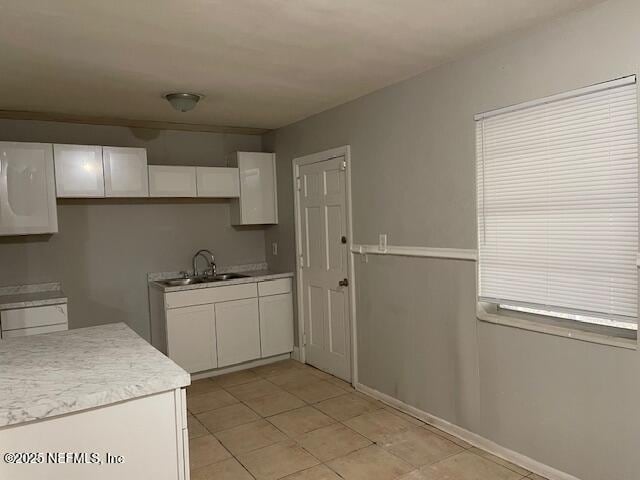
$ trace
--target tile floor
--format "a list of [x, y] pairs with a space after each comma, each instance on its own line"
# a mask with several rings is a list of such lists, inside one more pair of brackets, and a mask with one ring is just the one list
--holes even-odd
[[261, 367], [194, 382], [187, 390], [191, 480], [338, 480], [523, 480], [545, 480], [528, 471], [474, 447], [463, 441], [355, 391], [350, 385], [321, 371], [292, 360], [288, 360]]

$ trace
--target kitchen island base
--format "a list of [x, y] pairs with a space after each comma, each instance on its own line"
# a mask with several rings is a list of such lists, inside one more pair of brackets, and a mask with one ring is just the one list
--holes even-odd
[[0, 464], [0, 478], [16, 480], [114, 480], [139, 480], [145, 478], [157, 480], [189, 480], [188, 437], [184, 388], [125, 401], [97, 408], [10, 426], [0, 429], [0, 450], [5, 457]]

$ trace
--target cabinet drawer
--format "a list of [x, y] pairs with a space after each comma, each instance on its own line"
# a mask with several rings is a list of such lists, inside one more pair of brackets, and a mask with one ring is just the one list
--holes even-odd
[[61, 324], [59, 324], [44, 326], [11, 330], [2, 332], [2, 338], [6, 339], [10, 338], [28, 336], [34, 335], [54, 332], [68, 330], [68, 326], [65, 322]]
[[263, 296], [290, 293], [292, 289], [292, 278], [285, 278], [283, 279], [273, 280], [261, 282], [258, 284], [258, 288], [259, 296]]
[[58, 305], [53, 305], [4, 311], [0, 313], [2, 331], [22, 329], [67, 323], [67, 304], [60, 304]]
[[215, 287], [167, 293], [165, 296], [165, 304], [167, 309], [177, 308], [187, 306], [198, 305], [257, 297], [257, 290], [256, 283], [251, 283], [247, 284]]

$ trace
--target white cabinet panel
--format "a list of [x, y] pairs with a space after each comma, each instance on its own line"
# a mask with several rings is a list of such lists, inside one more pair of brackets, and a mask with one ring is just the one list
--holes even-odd
[[266, 357], [291, 352], [293, 349], [293, 312], [292, 293], [283, 294], [261, 297], [259, 299], [260, 333], [262, 357]]
[[215, 311], [213, 305], [201, 305], [170, 310], [166, 311], [167, 335], [167, 353], [170, 358], [187, 371], [192, 373], [210, 369], [217, 367]]
[[217, 335], [218, 366], [222, 367], [255, 359], [261, 357], [259, 323], [258, 302], [257, 298], [252, 298], [215, 304], [216, 329]]
[[197, 187], [197, 197], [217, 197], [228, 198], [239, 197], [240, 192], [239, 181], [239, 172], [238, 168], [212, 167], [196, 167]]
[[54, 174], [53, 153], [51, 144], [7, 142], [0, 142], [0, 235], [17, 235], [47, 233], [53, 233], [58, 232]]
[[206, 288], [202, 288], [184, 291], [170, 292], [165, 295], [165, 304], [168, 309], [183, 307], [188, 306], [236, 300], [247, 298], [256, 297], [257, 293], [256, 283], [224, 286]]
[[105, 196], [110, 197], [148, 197], [148, 174], [146, 150], [143, 148], [119, 147], [103, 147], [103, 158], [105, 185]]
[[292, 278], [284, 278], [273, 280], [265, 281], [258, 283], [258, 292], [259, 296], [273, 295], [280, 294], [290, 293], [292, 290]]
[[102, 146], [54, 144], [55, 173], [57, 197], [104, 197], [104, 184]]
[[174, 391], [161, 393], [66, 415], [55, 416], [41, 421], [29, 422], [2, 429], [0, 435], [3, 452], [51, 452], [54, 459], [57, 452], [96, 452], [105, 463], [106, 453], [123, 456], [124, 462], [100, 465], [70, 461], [71, 457], [67, 456], [67, 461], [55, 465], [46, 461], [27, 465], [0, 462], [0, 478], [4, 480], [167, 480], [188, 480], [188, 464], [182, 464], [178, 450], [187, 449], [183, 435], [181, 417], [184, 405], [179, 412]]
[[196, 167], [172, 166], [159, 166], [153, 165], [149, 167], [149, 195], [152, 197], [196, 197]]
[[20, 329], [5, 331], [2, 332], [2, 337], [3, 339], [19, 337], [35, 335], [55, 332], [68, 330], [68, 326], [65, 322], [61, 324], [58, 324], [36, 327]]
[[24, 308], [4, 311], [0, 312], [0, 319], [2, 331], [21, 329], [67, 323], [67, 304], [60, 304], [58, 305], [50, 305], [38, 307]]
[[240, 191], [240, 198], [231, 202], [231, 219], [233, 225], [274, 224], [278, 224], [275, 154], [256, 152], [236, 152], [229, 157], [229, 166], [239, 167]]

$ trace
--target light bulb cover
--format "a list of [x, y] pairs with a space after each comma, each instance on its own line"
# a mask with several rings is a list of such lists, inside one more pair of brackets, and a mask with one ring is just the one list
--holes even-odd
[[175, 110], [182, 112], [186, 112], [192, 110], [203, 96], [203, 95], [191, 93], [171, 93], [163, 95], [163, 96], [172, 106]]

